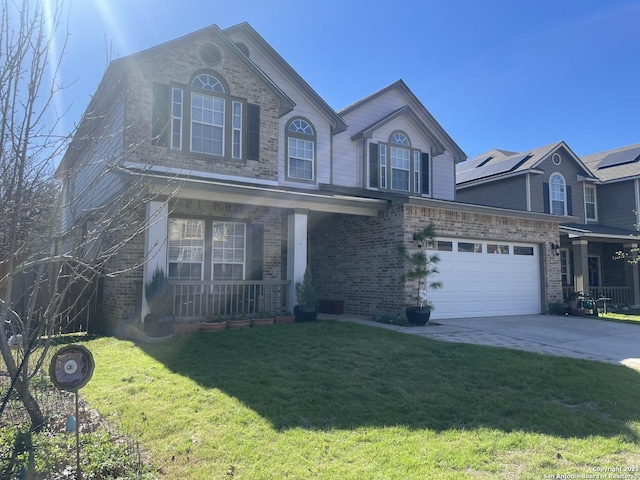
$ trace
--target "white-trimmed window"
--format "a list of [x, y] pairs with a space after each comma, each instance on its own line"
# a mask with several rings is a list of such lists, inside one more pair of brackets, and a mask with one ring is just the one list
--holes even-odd
[[232, 104], [232, 158], [237, 159], [242, 158], [242, 103], [237, 101], [233, 101]]
[[287, 142], [287, 162], [286, 169], [288, 178], [309, 181], [313, 181], [315, 177], [315, 151], [316, 135], [314, 130], [310, 123], [303, 119], [298, 118], [289, 123], [286, 130]]
[[212, 231], [212, 272], [213, 280], [243, 280], [245, 277], [246, 253], [246, 225], [243, 223], [234, 222], [214, 221]]
[[380, 144], [379, 147], [379, 153], [380, 175], [380, 188], [387, 189], [387, 148], [386, 144]]
[[567, 212], [566, 207], [566, 184], [562, 175], [558, 173], [555, 173], [551, 175], [549, 183], [549, 189], [551, 213], [555, 215], [566, 215]]
[[204, 247], [204, 220], [193, 219], [170, 218], [168, 222], [168, 276], [172, 278], [194, 280], [203, 280]]
[[184, 85], [154, 84], [151, 135], [152, 145], [166, 147], [175, 150], [214, 157], [218, 160], [230, 161], [245, 160], [260, 160], [260, 105], [248, 103], [246, 99], [232, 96], [224, 80], [211, 73], [200, 73], [195, 75], [189, 83]]
[[171, 120], [171, 149], [182, 149], [182, 132], [183, 110], [183, 90], [178, 88], [172, 88], [172, 97]]
[[396, 131], [389, 136], [388, 142], [382, 143], [372, 142], [368, 144], [368, 187], [373, 188], [386, 189], [418, 195], [429, 195], [430, 177], [430, 155], [417, 149], [412, 149], [409, 137], [401, 131]]
[[597, 221], [597, 215], [596, 192], [596, 187], [593, 185], [584, 185], [585, 210], [585, 214], [586, 220], [590, 220]]
[[410, 144], [408, 139], [403, 133], [397, 132], [392, 135], [390, 139], [390, 155], [391, 177], [391, 188], [394, 190], [409, 191], [410, 187], [410, 170], [411, 166], [410, 159]]

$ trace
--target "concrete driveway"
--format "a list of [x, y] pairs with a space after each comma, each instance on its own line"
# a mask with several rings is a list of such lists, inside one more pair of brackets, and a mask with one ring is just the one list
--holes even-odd
[[355, 321], [401, 332], [423, 336], [437, 340], [464, 343], [468, 343], [517, 349], [552, 355], [563, 356], [621, 364], [633, 368], [640, 369], [640, 326], [606, 321], [588, 317], [569, 317], [545, 315], [535, 315], [477, 318], [440, 319], [424, 327], [404, 327], [382, 324], [362, 319], [349, 318], [345, 315], [333, 317], [345, 320]]

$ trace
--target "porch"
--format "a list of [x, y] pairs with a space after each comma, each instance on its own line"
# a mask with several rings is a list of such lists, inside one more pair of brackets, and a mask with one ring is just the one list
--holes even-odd
[[250, 280], [248, 281], [171, 281], [174, 308], [173, 313], [177, 319], [186, 320], [201, 319], [207, 317], [217, 316], [248, 315], [268, 312], [275, 313], [285, 311], [291, 282], [287, 280], [279, 281], [260, 281]]
[[[614, 287], [591, 287], [587, 290], [592, 298], [602, 303], [606, 301], [607, 308], [612, 308], [629, 306], [634, 304], [631, 289], [630, 287], [620, 286]], [[570, 293], [574, 292], [575, 288], [572, 286], [563, 286], [563, 297], [566, 299]]]

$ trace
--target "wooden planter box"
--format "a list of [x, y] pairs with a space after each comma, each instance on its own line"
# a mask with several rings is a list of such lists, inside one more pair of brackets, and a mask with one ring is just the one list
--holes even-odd
[[274, 321], [277, 324], [290, 324], [295, 323], [295, 315], [276, 315]]
[[201, 329], [201, 325], [198, 323], [174, 323], [174, 334], [181, 334], [197, 332]]
[[227, 325], [229, 329], [234, 329], [250, 327], [251, 325], [251, 319], [243, 319], [241, 320], [231, 320], [227, 321]]
[[270, 318], [257, 318], [252, 320], [252, 326], [260, 326], [273, 325], [274, 323], [274, 318], [272, 317]]
[[341, 315], [344, 311], [344, 300], [319, 300], [318, 309], [319, 313], [336, 314]]
[[220, 322], [210, 323], [204, 322], [200, 324], [200, 327], [202, 331], [216, 331], [225, 330], [227, 327], [227, 322]]

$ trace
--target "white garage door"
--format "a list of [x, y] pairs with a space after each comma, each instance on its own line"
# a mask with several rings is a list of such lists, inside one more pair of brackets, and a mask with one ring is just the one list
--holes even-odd
[[430, 254], [436, 250], [441, 259], [438, 265], [439, 274], [433, 278], [442, 281], [443, 285], [442, 289], [429, 291], [428, 296], [434, 306], [432, 319], [445, 318], [492, 316], [523, 314], [537, 314], [541, 312], [541, 291], [539, 250], [538, 245], [498, 241], [486, 241], [451, 239], [439, 239]]

